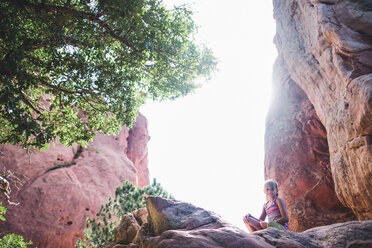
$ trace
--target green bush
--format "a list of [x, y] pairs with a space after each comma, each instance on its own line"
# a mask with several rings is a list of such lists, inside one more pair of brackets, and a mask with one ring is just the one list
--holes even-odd
[[87, 227], [84, 231], [85, 240], [80, 240], [80, 238], [76, 244], [76, 248], [85, 248], [92, 247], [97, 248], [102, 247], [114, 241], [114, 231], [122, 217], [126, 214], [131, 213], [138, 209], [146, 207], [146, 195], [158, 196], [166, 198], [174, 198], [165, 191], [159, 183], [158, 184], [154, 178], [152, 185], [143, 188], [135, 187], [131, 182], [126, 181], [120, 186], [116, 188], [114, 201], [110, 196], [107, 203], [101, 206], [100, 210], [93, 219], [89, 218], [87, 220]]
[[0, 202], [0, 220], [5, 221], [6, 220], [4, 216], [6, 213], [6, 208], [2, 206], [2, 202]]
[[23, 237], [22, 236], [11, 233], [12, 234], [9, 234], [0, 239], [0, 247], [3, 248], [27, 248], [27, 245], [31, 245], [32, 243], [31, 241], [27, 242], [25, 242]]

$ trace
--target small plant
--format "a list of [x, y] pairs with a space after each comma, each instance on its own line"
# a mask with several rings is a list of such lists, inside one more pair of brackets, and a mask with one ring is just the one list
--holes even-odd
[[6, 220], [4, 216], [6, 213], [6, 208], [2, 206], [2, 202], [0, 202], [0, 220], [5, 221]]
[[78, 157], [80, 156], [82, 152], [82, 148], [80, 146], [79, 148], [74, 156], [74, 159], [80, 158]]
[[76, 163], [77, 162], [73, 161], [72, 162], [64, 164], [58, 164], [48, 170], [49, 171], [50, 171], [60, 168], [67, 168], [71, 166], [71, 165], [75, 165]]
[[102, 247], [111, 242], [114, 241], [114, 231], [118, 224], [116, 220], [120, 220], [124, 215], [132, 212], [138, 209], [146, 207], [146, 195], [158, 196], [172, 199], [173, 197], [165, 191], [159, 183], [158, 184], [154, 178], [152, 185], [142, 188], [136, 187], [128, 181], [126, 181], [120, 186], [116, 188], [114, 201], [110, 196], [108, 202], [104, 205], [102, 205], [100, 211], [96, 214], [96, 218], [87, 218], [87, 227], [84, 231], [85, 236], [85, 240], [80, 240], [80, 238], [76, 244], [76, 248], [81, 248], [96, 247], [94, 248]]
[[3, 248], [27, 248], [27, 246], [32, 244], [32, 241], [26, 242], [25, 242], [23, 237], [22, 236], [11, 233], [12, 234], [7, 234], [7, 235], [0, 239], [0, 247]]

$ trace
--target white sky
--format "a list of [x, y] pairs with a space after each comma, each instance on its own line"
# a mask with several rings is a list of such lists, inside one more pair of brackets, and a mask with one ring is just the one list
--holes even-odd
[[227, 1], [205, 0], [166, 0], [167, 5], [191, 4], [191, 8], [195, 11], [194, 20], [200, 26], [198, 38], [212, 48], [219, 61], [218, 73], [193, 94], [172, 102], [149, 103], [142, 107], [141, 111], [148, 119], [151, 139], [149, 143], [149, 168], [151, 178], [156, 178], [167, 191], [174, 195], [176, 199], [188, 202], [220, 214], [225, 220], [245, 230], [241, 217], [248, 212], [259, 217], [265, 198], [263, 191], [264, 173], [264, 138], [265, 120], [270, 98], [272, 66], [277, 54], [273, 41], [275, 25], [272, 15], [272, 1], [258, 1], [236, 0]]

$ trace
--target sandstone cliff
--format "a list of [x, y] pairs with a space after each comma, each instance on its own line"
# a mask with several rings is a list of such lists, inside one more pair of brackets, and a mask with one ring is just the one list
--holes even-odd
[[62, 144], [51, 145], [49, 149], [32, 153], [31, 160], [29, 155], [20, 146], [6, 145], [0, 146], [1, 155], [0, 162], [0, 169], [6, 168], [18, 173], [25, 184], [18, 189], [12, 184], [11, 201], [20, 202], [18, 206], [9, 205], [6, 216], [7, 222], [0, 222], [0, 233], [5, 234], [11, 232], [25, 236], [26, 241], [30, 239], [39, 247], [67, 248], [74, 247], [78, 238], [82, 236], [86, 224], [85, 220], [88, 216], [93, 217], [98, 212], [101, 205], [107, 202], [109, 195], [113, 195], [116, 187], [126, 180], [141, 186], [149, 184], [147, 165], [147, 142], [149, 138], [147, 131], [147, 122], [144, 116], [139, 115], [133, 129], [129, 131], [126, 127], [116, 136], [109, 136], [99, 133], [89, 145], [85, 148], [74, 146], [65, 148]]
[[276, 179], [280, 185], [281, 194], [288, 203], [292, 230], [302, 230], [315, 226], [348, 220], [354, 218], [346, 208], [350, 209], [360, 221], [372, 219], [372, 107], [372, 5], [370, 1], [339, 0], [292, 0], [286, 1], [274, 0], [274, 16], [277, 26], [277, 33], [275, 39], [279, 55], [274, 74], [275, 97], [267, 121], [265, 167], [265, 176]]

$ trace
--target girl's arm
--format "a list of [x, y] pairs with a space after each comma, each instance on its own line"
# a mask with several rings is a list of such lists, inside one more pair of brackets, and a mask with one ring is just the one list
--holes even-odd
[[281, 216], [281, 218], [274, 221], [280, 224], [284, 224], [288, 222], [289, 220], [287, 211], [286, 206], [284, 202], [281, 198], [278, 197], [276, 200], [276, 203], [279, 208]]
[[266, 203], [265, 205], [264, 203], [261, 215], [259, 219], [262, 221], [265, 221], [266, 217], [266, 212], [265, 207]]
[[260, 225], [262, 229], [267, 228], [268, 223], [266, 221], [265, 223], [266, 215], [266, 209], [265, 211], [266, 204], [264, 204], [260, 218]]

